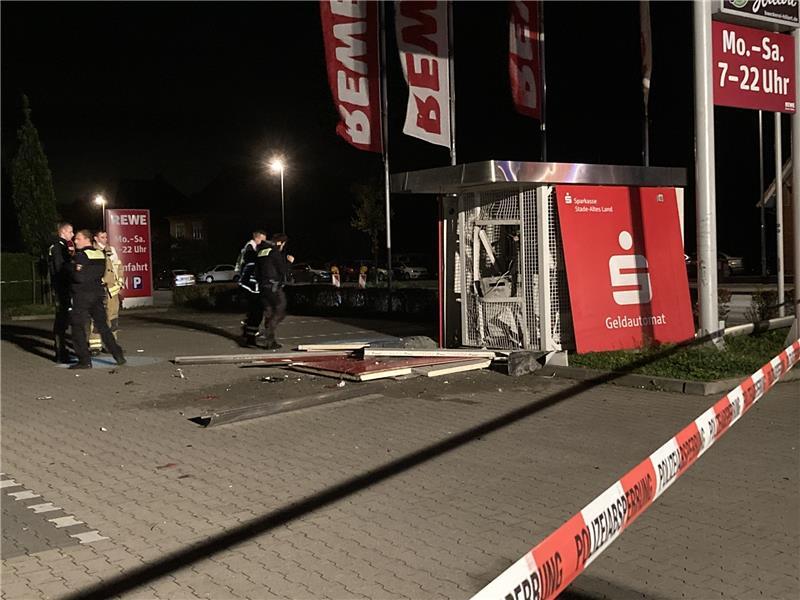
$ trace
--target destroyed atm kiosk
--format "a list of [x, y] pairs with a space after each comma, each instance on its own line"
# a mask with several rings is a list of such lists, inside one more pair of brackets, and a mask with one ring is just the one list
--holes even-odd
[[436, 194], [440, 200], [439, 247], [440, 256], [439, 277], [440, 343], [445, 347], [483, 347], [500, 350], [536, 350], [550, 353], [547, 359], [564, 364], [566, 351], [575, 349], [566, 271], [556, 200], [556, 188], [560, 185], [613, 186], [674, 188], [682, 232], [683, 228], [683, 190], [686, 178], [685, 169], [583, 164], [522, 162], [490, 160], [479, 162], [396, 174], [392, 176], [392, 194]]

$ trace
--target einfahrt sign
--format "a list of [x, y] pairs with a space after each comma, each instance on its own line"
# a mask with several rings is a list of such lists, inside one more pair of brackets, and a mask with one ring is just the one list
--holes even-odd
[[638, 188], [619, 186], [567, 186], [556, 186], [556, 192], [576, 344], [579, 353], [643, 347], [652, 343], [679, 342], [693, 337], [694, 327], [680, 229], [676, 194], [674, 188]]
[[141, 209], [110, 209], [106, 211], [107, 226], [110, 244], [115, 248], [123, 264], [124, 284], [122, 293], [127, 307], [152, 304], [152, 267], [150, 217], [149, 210]]
[[794, 113], [796, 109], [796, 95], [795, 80], [797, 76], [793, 41], [792, 36], [758, 29], [714, 21], [712, 25], [712, 40], [714, 104], [718, 105], [775, 112]]

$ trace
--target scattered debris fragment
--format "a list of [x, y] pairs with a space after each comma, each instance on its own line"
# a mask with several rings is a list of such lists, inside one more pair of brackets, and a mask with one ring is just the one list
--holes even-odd
[[104, 432], [106, 432], [109, 430], [105, 427], [100, 427], [100, 430]]
[[344, 380], [340, 380], [337, 384], [337, 387], [342, 388], [340, 387], [345, 387], [346, 383]]
[[137, 351], [136, 349], [137, 353], [142, 353], [145, 351], [142, 349], [137, 349]]
[[158, 466], [156, 466], [156, 469], [163, 469], [172, 468], [177, 466], [177, 463], [166, 463], [166, 464]]
[[46, 396], [41, 396], [37, 397], [37, 400], [49, 400], [53, 399], [53, 397], [49, 395], [44, 395]]
[[177, 377], [181, 379], [186, 379], [186, 377], [182, 369], [178, 368], [177, 370], [176, 368], [176, 374], [175, 372], [174, 377]]
[[265, 376], [260, 378], [261, 383], [262, 382], [271, 383], [279, 383], [285, 381], [285, 378], [278, 377], [274, 376]]

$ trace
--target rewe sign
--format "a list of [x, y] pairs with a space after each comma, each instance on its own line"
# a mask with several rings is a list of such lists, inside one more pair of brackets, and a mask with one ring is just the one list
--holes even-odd
[[109, 242], [116, 250], [123, 264], [124, 284], [122, 294], [125, 306], [152, 305], [152, 264], [150, 218], [149, 211], [144, 209], [107, 209], [106, 214]]
[[677, 200], [674, 188], [643, 188], [595, 186], [557, 186], [556, 191], [576, 343], [579, 353], [643, 347], [652, 343], [679, 342], [693, 337], [694, 327], [680, 230]]

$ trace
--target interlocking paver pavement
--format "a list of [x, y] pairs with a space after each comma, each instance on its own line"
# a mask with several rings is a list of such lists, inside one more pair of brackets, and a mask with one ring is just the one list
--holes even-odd
[[[336, 381], [294, 374], [282, 384], [261, 384], [265, 370], [220, 365], [183, 367], [184, 379], [167, 360], [177, 354], [234, 353], [238, 316], [171, 313], [123, 318], [122, 342], [128, 353], [154, 359], [137, 367], [76, 373], [57, 368], [26, 349], [22, 339], [46, 334], [51, 323], [4, 324], [2, 351], [2, 471], [110, 539], [3, 559], [2, 598], [59, 597], [160, 564], [173, 553], [201, 546], [195, 561], [179, 561], [122, 595], [131, 598], [467, 598], [710, 405], [711, 399], [609, 386], [569, 395], [573, 382], [531, 376], [515, 379], [487, 371], [430, 379], [349, 384], [378, 395], [203, 430], [187, 419], [209, 408], [232, 408], [279, 395], [296, 397], [329, 390]], [[567, 595], [576, 598], [796, 598], [800, 593], [800, 503], [798, 495], [800, 409], [797, 382], [778, 385], [572, 585]], [[363, 486], [364, 474], [513, 410], [538, 401], [542, 407], [523, 419]], [[339, 322], [291, 316], [281, 331], [298, 341], [370, 337], [368, 322]], [[348, 480], [357, 482], [323, 504], [307, 501]], [[249, 524], [232, 545], [213, 546], [213, 540]], [[292, 515], [291, 507], [306, 501], [305, 510]], [[560, 392], [566, 397], [557, 403], [547, 401]], [[419, 334], [419, 327], [393, 324]], [[14, 535], [4, 520], [3, 535]]]

